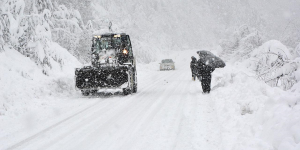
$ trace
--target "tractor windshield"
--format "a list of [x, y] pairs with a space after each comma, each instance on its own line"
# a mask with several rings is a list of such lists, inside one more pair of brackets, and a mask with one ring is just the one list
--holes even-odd
[[93, 47], [96, 52], [99, 52], [103, 50], [114, 49], [118, 47], [119, 45], [120, 47], [121, 41], [119, 38], [109, 37], [102, 37], [100, 38], [94, 38], [93, 44], [95, 45]]

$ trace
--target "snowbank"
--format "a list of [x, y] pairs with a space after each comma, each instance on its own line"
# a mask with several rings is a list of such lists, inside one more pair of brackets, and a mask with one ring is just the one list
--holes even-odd
[[[213, 96], [215, 109], [217, 110], [218, 117], [223, 129], [223, 139], [226, 144], [225, 149], [244, 150], [252, 149], [275, 150], [296, 150], [300, 149], [300, 144], [299, 140], [300, 118], [296, 115], [300, 113], [300, 107], [299, 60], [293, 56], [288, 48], [279, 41], [275, 40], [271, 40], [266, 42], [261, 46], [255, 49], [249, 50], [250, 58], [242, 61], [236, 61], [228, 66], [221, 72], [214, 72], [217, 76], [215, 79], [219, 88], [216, 89], [217, 94]], [[242, 93], [237, 91], [243, 91]]]
[[228, 63], [224, 69], [217, 69], [213, 74], [213, 81], [212, 79], [213, 90], [211, 94], [212, 100], [213, 98], [212, 104], [217, 113], [218, 118], [222, 129], [222, 137], [225, 150], [251, 150], [255, 149], [268, 150], [296, 150], [300, 149], [300, 143], [299, 139], [300, 135], [300, 119], [298, 115], [300, 112], [300, 94], [298, 89], [300, 89], [300, 84], [295, 84], [293, 88], [288, 91], [284, 91], [276, 87], [270, 87], [262, 81], [257, 80], [255, 74], [243, 66], [243, 63], [236, 62], [235, 64]]
[[[11, 116], [20, 114], [29, 110], [32, 106], [40, 102], [33, 99], [43, 99], [48, 96], [63, 95], [69, 95], [74, 92], [73, 81], [74, 72], [74, 68], [80, 66], [80, 63], [65, 49], [61, 47], [56, 43], [52, 43], [49, 47], [51, 54], [49, 54], [51, 63], [51, 68], [47, 77], [42, 71], [42, 67], [35, 64], [35, 62], [21, 54], [17, 51], [10, 47], [4, 47], [4, 51], [0, 53], [0, 98], [0, 115], [7, 115]], [[59, 63], [53, 59], [62, 60]]]

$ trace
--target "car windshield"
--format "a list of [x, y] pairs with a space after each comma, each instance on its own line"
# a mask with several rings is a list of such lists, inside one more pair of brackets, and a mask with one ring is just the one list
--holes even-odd
[[162, 63], [173, 63], [173, 60], [171, 59], [166, 59], [162, 60]]

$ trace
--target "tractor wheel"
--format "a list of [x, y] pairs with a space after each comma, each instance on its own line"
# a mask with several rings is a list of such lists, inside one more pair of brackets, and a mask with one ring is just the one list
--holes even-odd
[[90, 92], [93, 96], [97, 95], [97, 90], [91, 90], [91, 92]]
[[134, 76], [134, 80], [133, 89], [133, 93], [136, 93], [137, 91], [137, 73], [135, 71]]
[[129, 89], [125, 88], [123, 90], [123, 94], [125, 95], [129, 95], [131, 92]]
[[129, 87], [128, 88], [124, 88], [123, 90], [123, 94], [126, 95], [130, 94], [134, 92], [134, 77], [133, 68], [130, 68], [128, 71], [129, 77], [128, 81], [129, 83]]
[[133, 87], [133, 93], [136, 93], [137, 91], [137, 84], [135, 83]]
[[89, 90], [83, 90], [81, 91], [83, 96], [89, 96], [90, 92]]

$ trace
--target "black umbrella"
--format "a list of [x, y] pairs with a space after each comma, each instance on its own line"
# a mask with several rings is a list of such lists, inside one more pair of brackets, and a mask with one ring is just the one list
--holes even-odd
[[200, 57], [199, 61], [200, 60], [203, 63], [211, 67], [216, 68], [222, 68], [226, 66], [225, 62], [223, 60], [216, 56], [212, 53], [210, 51], [204, 50], [200, 50], [202, 51], [197, 51], [197, 53]]

